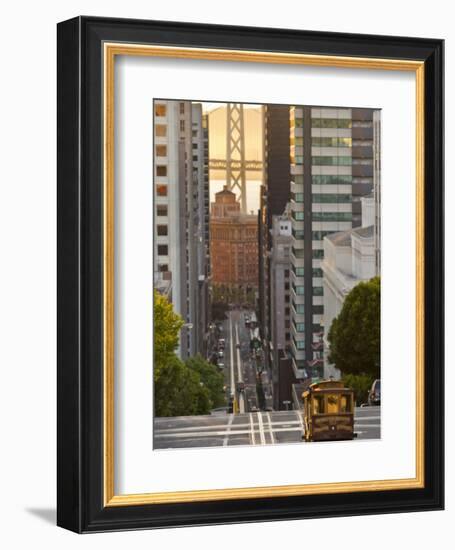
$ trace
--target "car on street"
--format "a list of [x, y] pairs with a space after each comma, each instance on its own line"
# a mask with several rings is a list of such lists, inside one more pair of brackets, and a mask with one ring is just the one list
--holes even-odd
[[381, 401], [380, 380], [381, 379], [376, 379], [373, 383], [368, 395], [368, 405], [371, 406], [379, 406]]
[[218, 353], [218, 357], [221, 358], [225, 357], [224, 356], [224, 351], [221, 349]]
[[225, 365], [224, 363], [220, 362], [221, 363], [217, 363], [219, 364], [217, 365], [219, 369], [224, 369]]

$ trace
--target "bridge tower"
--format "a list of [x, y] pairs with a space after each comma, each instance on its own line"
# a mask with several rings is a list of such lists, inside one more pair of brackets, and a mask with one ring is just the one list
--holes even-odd
[[246, 197], [245, 150], [244, 113], [243, 103], [228, 103], [227, 108], [226, 145], [227, 143], [226, 158], [226, 185], [228, 189], [236, 194], [241, 206], [241, 211], [245, 214], [247, 210]]

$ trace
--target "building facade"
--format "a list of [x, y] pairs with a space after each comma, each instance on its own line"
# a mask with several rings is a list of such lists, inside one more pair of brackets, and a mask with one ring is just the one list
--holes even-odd
[[202, 109], [188, 101], [154, 101], [154, 192], [155, 206], [154, 229], [155, 233], [154, 252], [154, 267], [155, 289], [163, 288], [163, 280], [168, 281], [167, 285], [171, 287], [167, 294], [173, 305], [174, 309], [184, 320], [185, 324], [181, 331], [178, 353], [184, 359], [198, 352], [202, 352], [200, 332], [203, 324], [199, 304], [205, 289], [199, 285], [199, 276], [206, 270], [204, 257], [207, 246], [203, 231], [204, 163], [204, 148], [197, 136], [198, 129], [202, 127]]
[[292, 226], [290, 212], [287, 208], [282, 216], [272, 216], [270, 263], [270, 334], [268, 343], [269, 363], [271, 367], [271, 375], [273, 395], [273, 406], [275, 410], [286, 409], [285, 403], [291, 400], [291, 387], [295, 379], [293, 375], [290, 358], [291, 336], [290, 325], [291, 321], [290, 302], [290, 282], [291, 262], [290, 258], [292, 242]]
[[[280, 216], [284, 211], [289, 200], [290, 184], [290, 133], [289, 106], [283, 105], [265, 105], [262, 107], [264, 136], [263, 145], [263, 183], [260, 196], [260, 209], [258, 213], [259, 278], [258, 313], [260, 330], [264, 345], [268, 346], [271, 338], [272, 324], [270, 297], [270, 279], [272, 271], [270, 261], [272, 243], [271, 241], [272, 221], [274, 216]], [[273, 377], [270, 349], [265, 354], [266, 359], [265, 366]]]
[[325, 236], [361, 225], [360, 199], [379, 188], [374, 169], [375, 155], [379, 158], [379, 144], [375, 138], [374, 126], [379, 127], [379, 118], [372, 109], [358, 109], [297, 106], [291, 108], [290, 119], [292, 245], [291, 250], [291, 350], [293, 369], [297, 379], [323, 377], [323, 350], [324, 320], [324, 293], [322, 263], [324, 256], [323, 240]]
[[240, 291], [239, 297], [257, 289], [258, 281], [258, 239], [257, 216], [240, 213], [240, 205], [234, 193], [225, 188], [221, 191], [215, 194], [215, 202], [211, 203], [210, 234], [211, 279], [213, 285], [223, 285], [233, 290]]

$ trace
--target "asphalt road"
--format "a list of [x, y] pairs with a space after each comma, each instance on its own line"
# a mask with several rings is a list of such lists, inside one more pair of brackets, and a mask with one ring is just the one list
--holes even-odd
[[[154, 448], [158, 449], [246, 445], [263, 445], [301, 442], [301, 438], [303, 425], [300, 411], [280, 411], [266, 412], [262, 411], [235, 415], [222, 413], [203, 416], [160, 418], [155, 418], [154, 429]], [[355, 430], [358, 439], [380, 439], [380, 407], [355, 408]]]
[[[228, 389], [228, 395], [235, 395], [238, 403], [240, 413], [244, 413], [259, 408], [256, 391], [256, 366], [250, 350], [250, 332], [249, 328], [245, 327], [245, 314], [251, 315], [251, 312], [235, 310], [228, 312], [228, 319], [223, 322], [223, 328], [221, 336], [225, 338], [225, 345], [224, 356], [221, 360], [224, 364], [225, 380], [225, 384]], [[238, 382], [244, 383], [245, 388], [244, 392], [237, 392], [237, 386]]]

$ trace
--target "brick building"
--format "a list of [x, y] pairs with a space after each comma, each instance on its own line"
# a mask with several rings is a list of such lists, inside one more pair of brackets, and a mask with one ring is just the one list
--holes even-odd
[[212, 277], [213, 285], [227, 285], [234, 288], [243, 289], [256, 289], [258, 284], [258, 237], [257, 216], [240, 213], [240, 205], [234, 193], [225, 188], [215, 195], [215, 202], [211, 202], [210, 231], [210, 250]]

